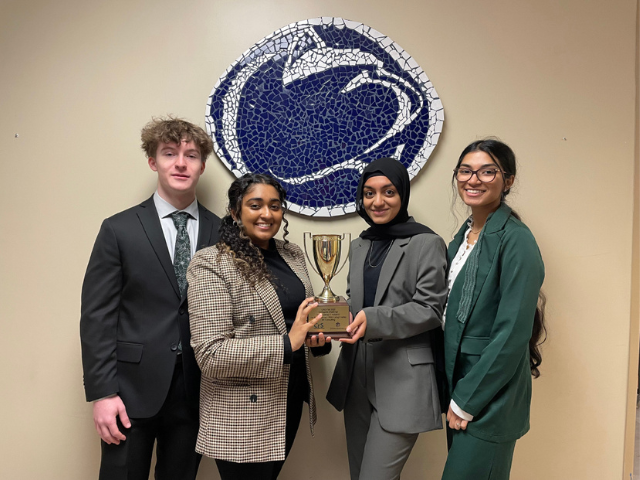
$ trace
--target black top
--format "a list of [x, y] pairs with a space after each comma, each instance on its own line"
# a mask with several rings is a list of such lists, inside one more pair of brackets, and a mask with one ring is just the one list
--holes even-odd
[[381, 240], [371, 241], [370, 247], [365, 260], [363, 272], [364, 295], [363, 308], [375, 306], [374, 305], [380, 273], [383, 265], [391, 246], [393, 240], [390, 239], [386, 240]]
[[[280, 255], [272, 238], [268, 250], [261, 249], [265, 263], [270, 274], [272, 283], [275, 288], [283, 313], [288, 333], [295, 320], [298, 309], [305, 297], [305, 288], [302, 282]], [[289, 339], [285, 336], [285, 363], [291, 363], [290, 376], [290, 384], [293, 382], [307, 384], [304, 347], [292, 353]]]

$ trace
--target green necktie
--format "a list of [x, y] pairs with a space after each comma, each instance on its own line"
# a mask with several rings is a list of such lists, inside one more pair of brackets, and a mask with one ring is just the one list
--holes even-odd
[[171, 214], [172, 219], [177, 230], [175, 245], [173, 265], [181, 296], [185, 291], [187, 286], [186, 273], [191, 257], [191, 250], [189, 237], [186, 226], [190, 215], [186, 212], [181, 212], [177, 211]]

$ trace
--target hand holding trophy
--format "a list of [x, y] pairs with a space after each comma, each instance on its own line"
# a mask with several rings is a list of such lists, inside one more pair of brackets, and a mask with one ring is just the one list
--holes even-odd
[[[351, 335], [345, 330], [350, 322], [349, 306], [344, 297], [335, 295], [329, 285], [332, 278], [341, 271], [347, 262], [351, 239], [351, 234], [335, 235], [313, 235], [309, 232], [305, 232], [303, 237], [305, 253], [313, 271], [322, 277], [324, 284], [322, 292], [314, 298], [318, 304], [309, 314], [308, 321], [322, 312], [322, 319], [307, 333], [308, 337], [322, 333], [333, 338], [347, 338]], [[342, 253], [342, 241], [348, 238], [348, 246], [344, 262], [339, 266]], [[311, 240], [314, 261], [312, 262], [309, 256], [307, 246], [307, 236]]]

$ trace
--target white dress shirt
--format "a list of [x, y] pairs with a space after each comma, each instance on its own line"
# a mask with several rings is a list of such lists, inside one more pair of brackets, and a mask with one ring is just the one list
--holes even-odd
[[173, 221], [171, 214], [177, 211], [184, 211], [190, 215], [187, 222], [187, 231], [189, 236], [191, 252], [191, 258], [195, 255], [199, 230], [199, 214], [197, 198], [186, 208], [179, 210], [161, 197], [156, 190], [154, 194], [153, 199], [160, 221], [166, 243], [172, 262], [174, 261], [175, 242], [177, 234], [177, 230]]

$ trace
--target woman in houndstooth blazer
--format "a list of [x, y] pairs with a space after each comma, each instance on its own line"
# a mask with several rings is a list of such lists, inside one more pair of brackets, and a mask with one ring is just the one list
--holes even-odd
[[[312, 433], [316, 417], [315, 402], [308, 360], [308, 347], [314, 347], [314, 354], [326, 354], [330, 349], [329, 339], [321, 336], [306, 341], [306, 334], [320, 316], [307, 323], [305, 318], [314, 306], [310, 281], [301, 249], [286, 240], [288, 223], [284, 217], [286, 192], [273, 177], [256, 174], [247, 174], [233, 182], [229, 190], [228, 214], [222, 219], [219, 244], [196, 253], [190, 264], [187, 275], [192, 346], [202, 374], [199, 434], [196, 449], [199, 453], [215, 459], [222, 479], [276, 479], [293, 443], [301, 417], [303, 402], [308, 400]], [[285, 241], [274, 239], [284, 219]]]

